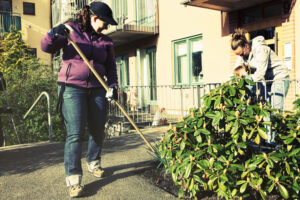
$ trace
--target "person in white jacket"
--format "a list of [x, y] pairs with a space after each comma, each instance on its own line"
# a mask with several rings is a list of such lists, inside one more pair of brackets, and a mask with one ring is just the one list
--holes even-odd
[[[288, 69], [281, 60], [276, 54], [270, 47], [266, 45], [265, 40], [263, 36], [258, 36], [254, 38], [250, 41], [248, 41], [246, 35], [247, 31], [243, 29], [236, 29], [232, 35], [231, 46], [233, 51], [238, 57], [234, 68], [239, 66], [245, 64], [249, 67], [252, 73], [251, 77], [257, 84], [260, 95], [266, 100], [271, 103], [272, 107], [278, 109], [282, 109], [284, 104], [284, 99], [287, 94], [289, 86], [289, 74]], [[271, 134], [272, 130], [269, 130], [269, 137], [268, 142], [271, 143], [274, 141], [275, 134]]]
[[284, 98], [287, 94], [289, 86], [289, 74], [288, 69], [281, 60], [276, 54], [270, 47], [266, 45], [265, 40], [263, 36], [258, 36], [250, 41], [247, 40], [246, 35], [247, 32], [243, 29], [236, 29], [234, 33], [232, 34], [231, 47], [235, 54], [239, 56], [236, 62], [235, 67], [245, 64], [249, 67], [252, 73], [251, 78], [256, 82], [266, 84], [258, 84], [261, 85], [260, 91], [262, 96], [271, 103], [273, 108], [281, 109], [283, 108]]

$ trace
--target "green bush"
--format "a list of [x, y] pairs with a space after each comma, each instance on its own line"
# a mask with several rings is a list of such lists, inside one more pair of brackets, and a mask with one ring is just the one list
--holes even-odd
[[[0, 61], [0, 69], [3, 74], [7, 84], [7, 88], [5, 92], [0, 92], [0, 107], [7, 107], [6, 96], [10, 106], [13, 110], [13, 115], [5, 114], [1, 115], [3, 125], [6, 132], [6, 145], [16, 144], [19, 143], [17, 136], [15, 132], [11, 118], [12, 116], [16, 125], [16, 129], [21, 143], [34, 142], [48, 140], [48, 123], [47, 102], [45, 97], [42, 98], [24, 121], [23, 118], [24, 115], [42, 92], [45, 91], [49, 93], [52, 103], [51, 108], [55, 108], [57, 100], [57, 90], [56, 77], [51, 70], [50, 66], [41, 63], [39, 59], [33, 56], [29, 48], [22, 39], [22, 34], [12, 27], [11, 32], [6, 34], [3, 40], [0, 41], [0, 50], [1, 54]], [[64, 139], [63, 130], [63, 125], [58, 114], [55, 110], [52, 109], [53, 140], [60, 141]]]
[[[271, 194], [279, 194], [286, 199], [298, 199], [299, 191], [300, 139], [299, 115], [272, 109], [269, 103], [255, 98], [248, 98], [251, 93], [247, 86], [255, 84], [250, 80], [236, 77], [213, 90], [203, 97], [203, 104], [200, 109], [191, 109], [189, 115], [169, 130], [167, 135], [158, 146], [156, 153], [171, 175], [175, 184], [180, 185], [179, 196], [192, 197], [196, 198], [203, 191], [214, 191], [220, 198], [231, 199], [244, 199], [248, 198], [265, 199]], [[267, 129], [270, 125], [277, 133], [276, 142], [277, 146], [264, 143], [267, 137]], [[272, 123], [267, 120], [271, 115]], [[299, 109], [299, 99], [297, 105]]]

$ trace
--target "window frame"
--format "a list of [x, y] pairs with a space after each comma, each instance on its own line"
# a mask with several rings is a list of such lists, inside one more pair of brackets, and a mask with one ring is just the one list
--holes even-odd
[[[29, 2], [23, 2], [23, 14], [26, 15], [31, 15], [35, 16], [36, 14], [35, 3]], [[34, 12], [33, 13], [25, 11], [26, 4], [27, 5], [33, 5], [33, 10]]]
[[[202, 43], [203, 46], [203, 36], [204, 35], [200, 34], [198, 35], [197, 35], [181, 39], [172, 41], [173, 55], [173, 62], [174, 80], [174, 84], [175, 86], [192, 85], [198, 85], [202, 83], [203, 83], [203, 48], [202, 48], [201, 52], [202, 57], [201, 61], [202, 65], [202, 69], [200, 74], [202, 74], [202, 75], [197, 82], [193, 81], [192, 66], [192, 42], [199, 39]], [[177, 58], [178, 58], [177, 54], [176, 45], [182, 43], [185, 42], [186, 44], [187, 52], [186, 50], [187, 62], [188, 71], [187, 74], [187, 83], [179, 83], [177, 79], [178, 79], [178, 62]]]

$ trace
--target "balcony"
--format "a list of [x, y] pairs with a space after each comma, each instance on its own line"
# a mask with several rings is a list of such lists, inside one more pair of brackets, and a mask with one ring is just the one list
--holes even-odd
[[150, 36], [152, 36], [158, 33], [157, 6], [156, 1], [154, 0], [153, 1], [141, 0], [136, 1], [128, 0], [123, 1], [119, 0], [113, 0], [112, 3], [112, 8], [114, 15], [115, 20], [118, 22], [118, 26], [112, 26], [107, 30], [103, 32], [113, 39], [115, 47], [134, 41]]
[[0, 36], [2, 37], [4, 32], [10, 32], [10, 26], [12, 25], [16, 26], [17, 30], [21, 30], [21, 19], [20, 14], [16, 13], [6, 12], [0, 12]]
[[75, 18], [76, 13], [85, 5], [87, 5], [94, 0], [54, 0], [56, 1], [52, 1], [52, 6], [51, 4], [52, 12], [52, 23], [53, 27], [65, 22], [69, 19], [71, 18]]
[[183, 0], [182, 3], [182, 4], [186, 5], [199, 7], [217, 10], [228, 12], [236, 11], [254, 6], [268, 2], [272, 1], [270, 0]]

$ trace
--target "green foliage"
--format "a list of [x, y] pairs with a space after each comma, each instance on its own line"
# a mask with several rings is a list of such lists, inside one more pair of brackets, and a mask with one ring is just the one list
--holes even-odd
[[[56, 76], [51, 72], [50, 67], [43, 64], [31, 54], [29, 49], [22, 39], [22, 35], [14, 28], [12, 28], [10, 33], [7, 34], [4, 39], [0, 41], [0, 50], [1, 54], [0, 61], [0, 69], [3, 73], [7, 84], [6, 92], [0, 92], [0, 107], [7, 107], [6, 95], [11, 108], [13, 109], [13, 116], [21, 143], [33, 142], [45, 140], [48, 140], [48, 123], [47, 102], [45, 97], [42, 98], [24, 121], [23, 116], [28, 110], [40, 94], [44, 91], [48, 92], [52, 101], [52, 108], [55, 108], [57, 100], [57, 91]], [[1, 117], [2, 123], [6, 132], [6, 144], [9, 145], [18, 143], [11, 119], [11, 115], [7, 114], [2, 114]], [[52, 110], [53, 136], [53, 140], [59, 141], [63, 140], [64, 137], [62, 133], [63, 125], [57, 113]]]
[[[175, 184], [181, 186], [179, 196], [196, 197], [202, 191], [208, 190], [216, 193], [220, 198], [231, 199], [244, 199], [249, 198], [266, 199], [269, 194], [279, 193], [284, 199], [298, 199], [300, 182], [300, 150], [299, 146], [300, 136], [299, 115], [275, 110], [267, 103], [258, 99], [251, 97], [251, 93], [247, 86], [255, 84], [247, 79], [234, 78], [218, 87], [203, 97], [203, 106], [199, 109], [191, 109], [190, 114], [169, 130], [167, 135], [161, 142], [156, 153], [162, 162], [171, 174]], [[265, 140], [268, 139], [267, 129], [270, 125], [277, 133], [276, 141], [279, 145], [277, 147], [265, 144]], [[270, 115], [272, 119], [272, 123], [267, 120]], [[295, 102], [299, 106], [299, 99]], [[262, 146], [266, 150], [261, 150]]]

